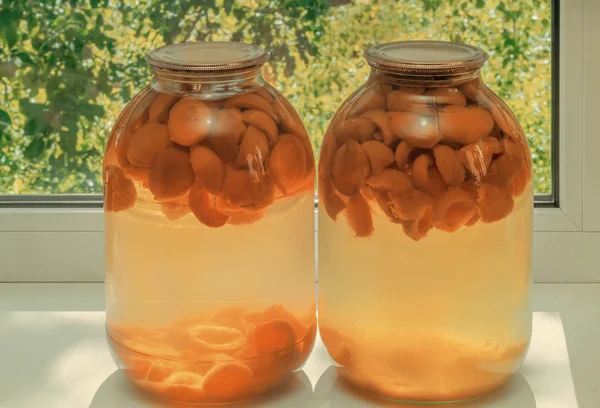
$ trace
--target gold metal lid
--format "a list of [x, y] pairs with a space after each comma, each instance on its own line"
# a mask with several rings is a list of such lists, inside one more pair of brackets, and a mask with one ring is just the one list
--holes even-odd
[[400, 41], [381, 44], [369, 48], [364, 54], [366, 61], [374, 68], [412, 75], [451, 75], [464, 73], [480, 69], [488, 59], [488, 55], [482, 50], [476, 47], [461, 43], [438, 41]]
[[236, 71], [242, 69], [262, 66], [268, 59], [268, 54], [263, 48], [249, 44], [234, 42], [187, 42], [160, 47], [147, 53], [146, 60], [153, 69], [158, 69], [182, 72], [209, 73], [228, 71]]

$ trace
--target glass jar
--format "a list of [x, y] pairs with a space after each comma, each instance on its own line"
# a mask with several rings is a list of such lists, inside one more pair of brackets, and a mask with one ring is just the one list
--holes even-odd
[[368, 81], [345, 101], [330, 123], [321, 149], [319, 167], [319, 324], [321, 336], [341, 375], [354, 384], [388, 399], [418, 402], [444, 402], [471, 399], [500, 386], [519, 368], [528, 347], [531, 333], [530, 282], [533, 195], [530, 151], [523, 131], [510, 109], [484, 85], [478, 72], [488, 58], [482, 50], [463, 44], [427, 41], [411, 41], [376, 45], [364, 54], [372, 69]]
[[308, 135], [297, 113], [279, 92], [264, 81], [260, 71], [268, 56], [263, 49], [248, 44], [207, 42], [175, 44], [150, 51], [146, 58], [154, 73], [154, 82], [131, 101], [118, 118], [109, 138], [103, 168], [105, 206], [107, 333], [114, 357], [136, 385], [167, 400], [192, 403], [226, 403], [249, 399], [278, 385], [303, 364], [313, 345], [316, 330], [314, 272], [314, 157]]

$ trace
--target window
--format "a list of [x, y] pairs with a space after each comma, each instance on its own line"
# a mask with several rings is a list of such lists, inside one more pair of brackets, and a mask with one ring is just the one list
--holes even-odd
[[[47, 249], [46, 260], [21, 259], [8, 274], [9, 281], [35, 271], [26, 265], [46, 265], [68, 279], [82, 278], [81, 268], [89, 271], [82, 279], [102, 279], [102, 216], [100, 206], [102, 153], [111, 125], [128, 100], [149, 81], [150, 72], [142, 58], [147, 50], [166, 43], [190, 40], [238, 40], [259, 44], [271, 51], [271, 60], [264, 70], [265, 77], [284, 93], [303, 116], [317, 153], [325, 128], [340, 103], [365, 80], [369, 70], [361, 54], [371, 44], [402, 39], [444, 39], [477, 44], [491, 55], [482, 73], [485, 82], [511, 106], [527, 133], [534, 161], [536, 201], [540, 206], [536, 210], [535, 270], [537, 280], [570, 280], [555, 269], [557, 264], [544, 256], [562, 247], [558, 242], [580, 244], [562, 263], [573, 256], [582, 263], [599, 253], [582, 254], [600, 235], [583, 233], [600, 230], [600, 215], [592, 209], [600, 203], [600, 187], [594, 187], [600, 168], [592, 154], [595, 141], [586, 134], [597, 128], [592, 78], [596, 61], [589, 38], [597, 34], [592, 18], [598, 7], [593, 0], [551, 0], [411, 0], [402, 2], [347, 0], [305, 2], [241, 1], [224, 0], [202, 4], [187, 0], [175, 6], [156, 0], [145, 2], [113, 2], [109, 0], [56, 0], [0, 2], [0, 167], [0, 242], [8, 241], [0, 253], [14, 259], [25, 243]], [[72, 243], [73, 247], [54, 249], [62, 239]], [[74, 259], [69, 265], [60, 256]], [[100, 266], [89, 267], [90, 258]]]

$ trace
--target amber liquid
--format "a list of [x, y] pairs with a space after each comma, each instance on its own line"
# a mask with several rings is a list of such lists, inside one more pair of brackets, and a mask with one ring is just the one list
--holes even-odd
[[416, 242], [403, 233], [400, 226], [389, 221], [385, 215], [373, 211], [374, 233], [370, 238], [355, 238], [342, 213], [336, 223], [320, 208], [319, 229], [319, 326], [323, 340], [331, 355], [340, 366], [341, 375], [354, 384], [388, 398], [406, 401], [455, 401], [473, 398], [500, 386], [518, 369], [528, 346], [531, 332], [531, 311], [529, 302], [532, 225], [532, 193], [530, 188], [516, 200], [513, 212], [503, 220], [488, 225], [480, 222], [452, 233], [431, 230], [425, 239]]
[[[280, 200], [269, 206], [261, 220], [245, 225], [226, 225], [217, 229], [203, 226], [191, 213], [177, 220], [168, 220], [145, 188], [139, 188], [137, 205], [125, 211], [106, 213], [107, 272], [106, 276], [107, 330], [114, 350], [127, 369], [132, 369], [134, 382], [151, 391], [162, 393], [168, 399], [189, 402], [228, 402], [250, 398], [275, 385], [303, 363], [313, 346], [315, 326], [314, 299], [314, 199], [311, 192]], [[238, 330], [250, 341], [255, 326], [264, 314], [301, 328], [302, 335], [286, 350], [279, 350], [268, 355], [242, 353], [243, 349], [228, 346], [228, 332]], [[252, 370], [252, 381], [243, 383], [246, 391], [224, 379], [226, 390], [206, 387], [202, 382], [212, 367], [223, 362], [239, 362]], [[212, 346], [200, 353], [197, 340], [209, 342]], [[211, 329], [198, 334], [191, 328], [200, 326]], [[135, 372], [140, 358], [145, 359], [139, 372]], [[272, 370], [267, 366], [271, 364], [280, 366]], [[175, 373], [175, 380], [165, 380]], [[157, 366], [163, 374], [156, 376]], [[176, 380], [187, 375], [188, 379]]]

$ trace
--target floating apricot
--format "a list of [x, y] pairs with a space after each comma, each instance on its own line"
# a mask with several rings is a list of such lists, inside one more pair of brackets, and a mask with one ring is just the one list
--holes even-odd
[[460, 188], [450, 188], [436, 203], [433, 210], [433, 222], [436, 229], [448, 232], [454, 232], [467, 223], [477, 212], [477, 204], [469, 194]]
[[275, 96], [270, 93], [267, 89], [266, 87], [262, 87], [253, 92], [255, 93], [270, 103], [273, 103]]
[[225, 167], [219, 156], [209, 148], [205, 146], [195, 146], [191, 149], [190, 162], [196, 176], [201, 185], [209, 192], [212, 194], [219, 194], [222, 190], [225, 171]]
[[230, 327], [215, 325], [207, 325], [203, 324], [190, 327], [187, 330], [187, 335], [194, 349], [200, 352], [212, 351], [227, 352], [231, 352], [239, 349], [246, 344], [246, 339], [244, 335], [240, 330]]
[[483, 183], [478, 187], [478, 198], [477, 202], [479, 207], [479, 212], [482, 223], [492, 223], [500, 220], [509, 215], [512, 211], [514, 206], [514, 202], [509, 191], [501, 188], [493, 184]]
[[150, 168], [156, 159], [170, 144], [168, 129], [166, 125], [158, 123], [150, 123], [142, 127], [132, 135], [127, 152], [127, 160], [134, 166], [142, 168]]
[[478, 102], [483, 92], [482, 89], [485, 86], [479, 77], [475, 79], [462, 84], [459, 86], [459, 90], [470, 100], [473, 102]]
[[279, 134], [277, 126], [274, 120], [267, 114], [262, 111], [258, 110], [247, 110], [242, 113], [243, 122], [250, 126], [251, 125], [261, 130], [267, 135], [270, 142], [273, 145], [277, 143]]
[[441, 140], [442, 136], [439, 130], [439, 126], [437, 116], [430, 112], [417, 113], [413, 112], [389, 112], [391, 130], [393, 135], [401, 139], [405, 139], [413, 146], [425, 148], [431, 148]]
[[274, 186], [271, 178], [267, 174], [252, 173], [248, 170], [233, 170], [226, 173], [222, 194], [225, 200], [231, 204], [236, 205], [243, 206], [266, 202], [272, 200], [274, 195]]
[[371, 192], [378, 204], [383, 213], [391, 220], [395, 222], [397, 219], [392, 213], [390, 207], [391, 204], [388, 193], [389, 192], [378, 190], [372, 187]]
[[479, 180], [486, 175], [494, 154], [502, 153], [502, 147], [500, 143], [497, 139], [490, 137], [486, 137], [474, 143], [462, 147], [458, 152], [458, 156], [463, 166], [467, 169]]
[[392, 214], [397, 218], [401, 220], [413, 220], [418, 218], [424, 214], [428, 210], [432, 208], [433, 201], [430, 195], [414, 188], [410, 190], [399, 193], [389, 193], [390, 203], [390, 209]]
[[259, 129], [253, 126], [249, 126], [242, 137], [242, 139], [235, 163], [237, 166], [246, 167], [255, 167], [257, 164], [261, 166], [266, 161], [269, 154], [269, 144], [267, 136]]
[[447, 185], [438, 169], [434, 164], [434, 159], [429, 153], [419, 155], [415, 160], [412, 167], [412, 175], [415, 187], [419, 188], [436, 197], [444, 193], [447, 189]]
[[277, 186], [285, 195], [295, 191], [303, 180], [306, 172], [306, 165], [304, 149], [298, 137], [292, 134], [283, 134], [280, 139], [279, 143], [274, 147], [267, 163], [267, 168], [269, 173]]
[[466, 144], [472, 143], [490, 134], [494, 126], [494, 121], [490, 113], [478, 106], [472, 105], [464, 107], [460, 106], [450, 105], [439, 110], [438, 115], [440, 133], [445, 141]]
[[177, 95], [172, 95], [161, 93], [159, 93], [152, 103], [149, 108], [148, 115], [148, 123], [165, 123], [168, 119], [169, 115], [169, 111], [171, 108], [181, 97]]
[[335, 136], [328, 133], [325, 136], [322, 143], [319, 156], [319, 175], [323, 177], [327, 177], [331, 176], [331, 169], [334, 156], [338, 148]]
[[277, 97], [273, 104], [276, 113], [279, 119], [280, 126], [283, 131], [297, 135], [307, 135], [306, 130], [300, 118], [295, 110], [287, 100], [282, 97]]
[[355, 194], [363, 183], [367, 180], [371, 173], [369, 160], [364, 150], [359, 143], [351, 139], [339, 148], [334, 155], [332, 163], [332, 177], [335, 186], [340, 193], [349, 196]]
[[169, 220], [173, 221], [181, 218], [190, 213], [190, 209], [188, 205], [188, 195], [185, 195], [173, 201], [166, 201], [161, 204], [161, 210]]
[[517, 142], [515, 142], [508, 138], [504, 138], [502, 141], [504, 152], [500, 155], [490, 164], [488, 172], [486, 176], [481, 179], [485, 182], [494, 184], [504, 188], [509, 187], [515, 177], [523, 167], [527, 167], [524, 150]]
[[428, 232], [433, 228], [432, 215], [431, 210], [427, 210], [421, 215], [417, 218], [413, 220], [403, 220], [400, 222], [402, 226], [404, 233], [409, 237], [415, 241], [418, 241], [423, 238], [427, 236]]
[[457, 186], [464, 181], [466, 174], [465, 169], [458, 157], [457, 152], [453, 149], [444, 145], [438, 145], [433, 148], [433, 153], [436, 165], [442, 177], [447, 185], [452, 186]]
[[189, 201], [188, 201], [190, 210], [201, 223], [209, 227], [216, 228], [223, 226], [229, 219], [229, 214], [221, 212], [213, 206], [208, 192], [197, 182], [192, 187], [189, 194]]
[[126, 210], [134, 206], [137, 198], [137, 192], [133, 182], [125, 176], [125, 172], [117, 166], [113, 165], [108, 165], [105, 170], [104, 175], [104, 209], [108, 212], [117, 212]]
[[233, 97], [227, 100], [224, 104], [224, 108], [241, 108], [245, 109], [258, 110], [263, 112], [269, 115], [274, 121], [278, 122], [277, 116], [273, 107], [269, 102], [257, 94], [255, 93], [248, 93]]
[[383, 138], [383, 142], [387, 145], [392, 144], [395, 139], [390, 127], [390, 120], [387, 112], [383, 110], [371, 110], [362, 114], [360, 118], [365, 118], [372, 121], [375, 124], [382, 134]]
[[142, 168], [131, 165], [127, 165], [125, 169], [126, 174], [128, 178], [134, 179], [144, 183], [148, 181], [149, 177], [150, 169], [148, 168]]
[[359, 192], [358, 193], [350, 197], [345, 212], [349, 226], [353, 232], [355, 237], [367, 237], [372, 235], [374, 229], [373, 226], [373, 222], [371, 214], [371, 210], [368, 203]]
[[400, 170], [390, 168], [382, 171], [379, 175], [373, 176], [366, 181], [372, 188], [388, 192], [400, 193], [412, 189], [413, 187], [410, 177]]
[[384, 169], [390, 165], [395, 162], [394, 152], [387, 146], [383, 143], [379, 141], [372, 140], [363, 143], [362, 146], [370, 162], [372, 170], [374, 175], [381, 173]]
[[364, 200], [371, 201], [375, 199], [375, 198], [372, 191], [373, 189], [370, 185], [366, 184], [365, 184], [361, 187], [360, 192], [360, 194], [366, 199]]
[[524, 192], [526, 187], [530, 180], [531, 174], [530, 170], [528, 166], [523, 166], [514, 178], [511, 183], [511, 193], [513, 197], [518, 197]]
[[403, 170], [405, 169], [409, 162], [409, 156], [411, 152], [416, 148], [404, 139], [398, 145], [395, 150], [395, 159], [398, 169]]
[[387, 105], [388, 111], [409, 111], [414, 109], [415, 105], [425, 105], [427, 102], [427, 98], [421, 96], [425, 90], [425, 88], [419, 87], [405, 87], [401, 89], [389, 92], [387, 96]]
[[345, 143], [349, 140], [353, 139], [360, 143], [373, 139], [373, 134], [377, 127], [373, 121], [364, 117], [358, 117], [360, 118], [349, 119], [341, 123], [332, 130], [339, 146]]
[[240, 396], [247, 394], [252, 383], [253, 376], [252, 372], [248, 366], [239, 362], [227, 362], [215, 365], [205, 374], [202, 388], [207, 398], [213, 401], [219, 401], [228, 402], [236, 399]]
[[442, 104], [445, 105], [451, 105], [466, 106], [466, 99], [464, 95], [456, 88], [446, 87], [440, 87], [438, 88], [430, 88], [425, 91], [424, 95], [430, 98], [434, 105]]
[[192, 185], [195, 179], [193, 170], [190, 163], [190, 156], [188, 152], [177, 147], [169, 147], [157, 157], [151, 169], [148, 182], [150, 190], [156, 199], [169, 201], [179, 197], [187, 193]]
[[366, 112], [372, 110], [386, 110], [386, 98], [372, 89], [367, 89], [357, 98], [354, 104], [350, 109], [348, 113], [348, 118], [352, 118], [357, 117]]
[[184, 146], [191, 146], [198, 143], [208, 136], [212, 127], [213, 123], [212, 113], [210, 108], [200, 100], [187, 100], [184, 98], [175, 104], [170, 111], [168, 122], [168, 130], [170, 139], [174, 142]]
[[171, 400], [183, 402], [196, 402], [202, 400], [204, 396], [202, 388], [203, 378], [201, 375], [187, 371], [180, 371], [172, 374], [164, 380], [164, 393]]
[[329, 178], [319, 177], [318, 185], [319, 197], [319, 201], [323, 204], [328, 215], [335, 221], [337, 217], [346, 207], [346, 203], [341, 199], [336, 190], [331, 179]]
[[242, 114], [238, 109], [233, 108], [229, 109], [223, 109], [217, 112], [214, 117], [213, 126], [211, 136], [207, 139], [206, 144], [224, 161], [229, 161], [235, 158], [239, 149], [239, 140], [244, 133], [246, 128], [242, 122]]

